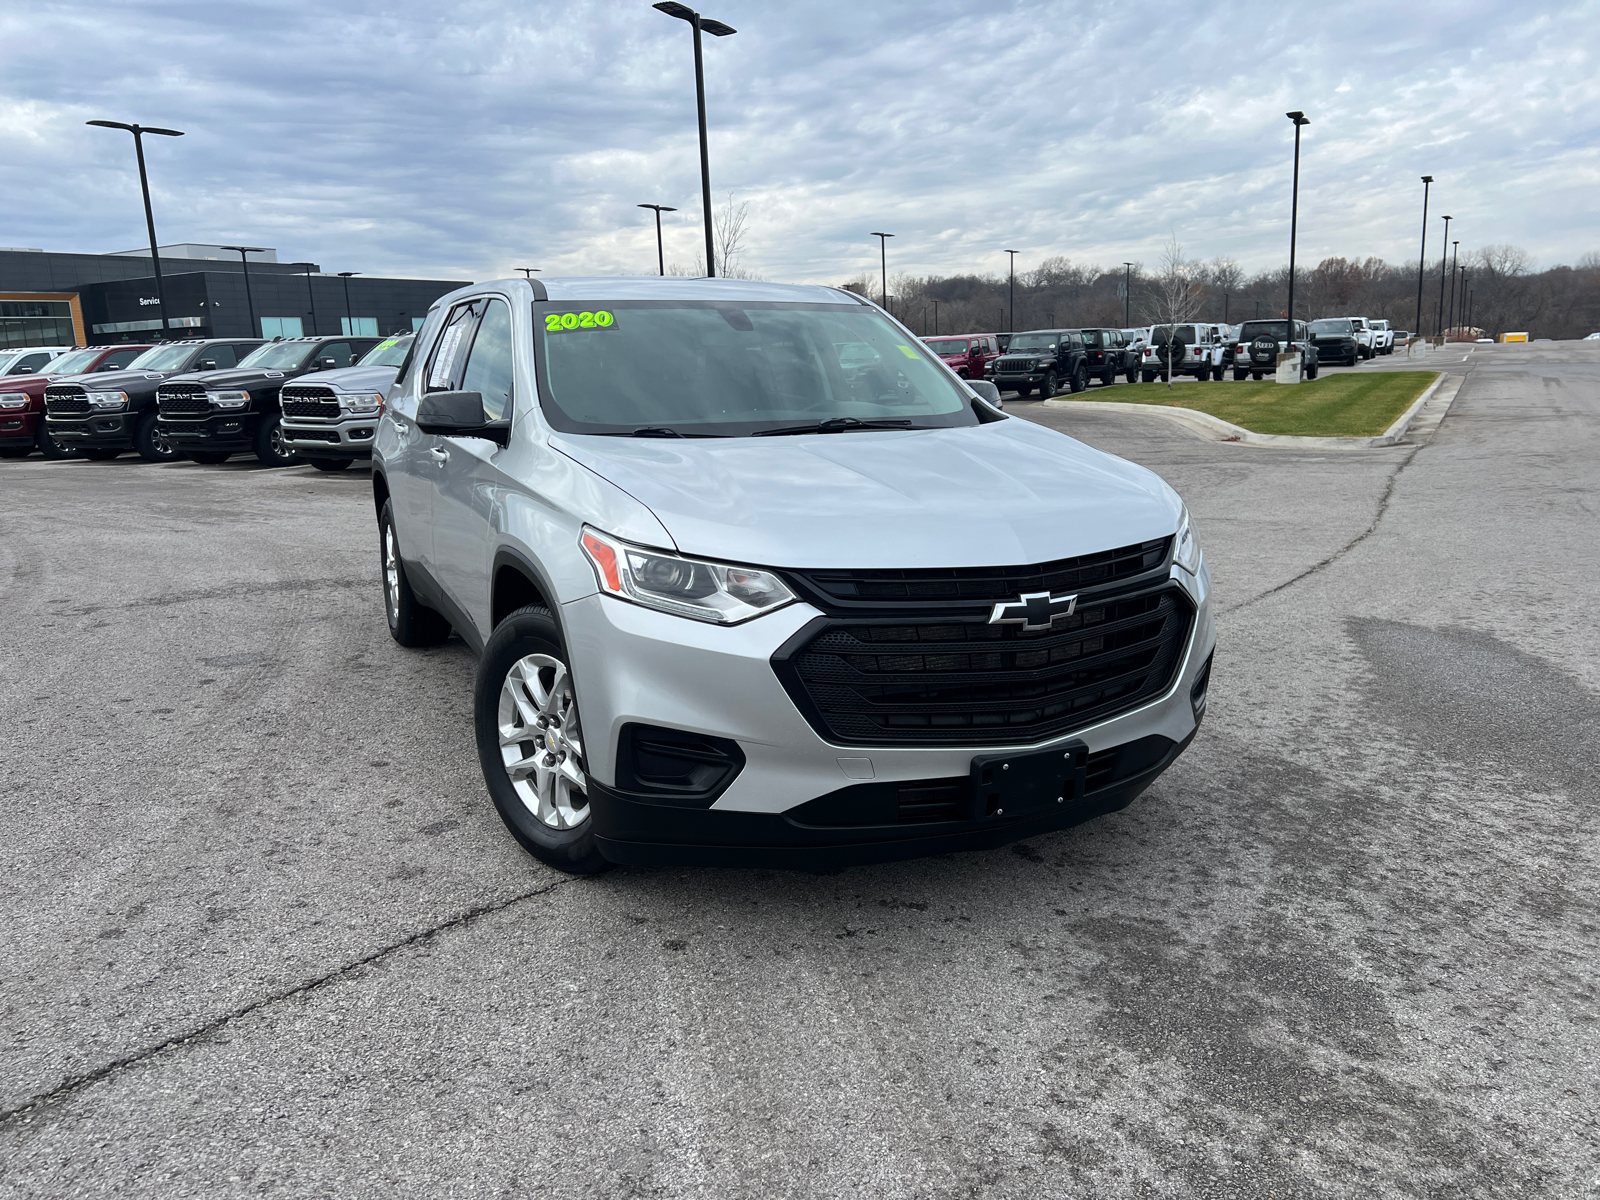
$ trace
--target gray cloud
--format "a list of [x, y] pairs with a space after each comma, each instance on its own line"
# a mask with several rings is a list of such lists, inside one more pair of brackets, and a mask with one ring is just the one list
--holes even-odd
[[[1599, 167], [1595, 5], [1506, 8], [1478, 2], [1435, 6], [1242, 4], [1202, 16], [1193, 5], [899, 3], [778, 5], [722, 0], [707, 10], [740, 30], [706, 45], [714, 189], [751, 203], [748, 265], [770, 278], [837, 280], [877, 264], [872, 229], [893, 229], [892, 271], [1002, 271], [1008, 246], [1028, 265], [1054, 253], [1109, 264], [1148, 259], [1174, 231], [1192, 255], [1230, 255], [1250, 269], [1286, 261], [1291, 107], [1309, 112], [1302, 176], [1301, 259], [1376, 253], [1402, 263], [1415, 255], [1422, 173], [1437, 176], [1435, 213], [1451, 211], [1464, 246], [1518, 242], [1543, 261], [1570, 261], [1596, 246], [1592, 210]], [[284, 0], [269, 4], [10, 5], [0, 17], [0, 142], [8, 186], [0, 190], [0, 242], [68, 250], [129, 249], [145, 240], [127, 137], [81, 124], [97, 116], [179, 127], [188, 136], [149, 147], [162, 241], [251, 239], [334, 269], [481, 279], [526, 263], [556, 274], [651, 271], [655, 232], [639, 201], [670, 203], [668, 258], [690, 263], [701, 243], [689, 30], [637, 1], [602, 3], [349, 4], [339, 7]]]

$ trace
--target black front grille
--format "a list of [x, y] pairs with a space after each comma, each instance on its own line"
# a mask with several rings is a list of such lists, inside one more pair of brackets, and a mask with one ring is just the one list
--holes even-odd
[[159, 387], [157, 393], [159, 414], [164, 417], [189, 417], [208, 414], [210, 410], [204, 387], [192, 384], [176, 384]]
[[822, 736], [837, 743], [1003, 745], [1039, 742], [1081, 728], [1147, 702], [1167, 690], [1180, 664], [1193, 616], [1193, 606], [1177, 586], [1160, 582], [1137, 590], [1081, 598], [1076, 611], [1045, 630], [1030, 632], [1017, 625], [989, 624], [987, 615], [935, 616], [924, 611], [899, 618], [855, 616], [818, 620], [804, 644], [773, 662], [788, 691]]
[[992, 366], [995, 374], [1026, 374], [1036, 369], [1037, 365], [1033, 359], [1018, 358], [1016, 359], [1000, 359]]
[[45, 391], [47, 415], [74, 417], [89, 413], [90, 407], [85, 390], [78, 385], [48, 385]]
[[1125, 581], [1161, 566], [1166, 559], [1171, 538], [1161, 538], [1105, 551], [1033, 565], [962, 568], [875, 569], [803, 572], [797, 577], [816, 597], [824, 611], [906, 610], [909, 605], [947, 608], [957, 604], [987, 614], [987, 606], [993, 602], [1015, 600], [1022, 594], [1076, 590]]
[[299, 428], [285, 425], [281, 427], [285, 439], [292, 441], [314, 441], [338, 444], [339, 436], [337, 430]]
[[283, 416], [335, 420], [341, 415], [334, 390], [323, 386], [303, 386], [295, 388], [285, 388], [280, 393], [280, 403]]

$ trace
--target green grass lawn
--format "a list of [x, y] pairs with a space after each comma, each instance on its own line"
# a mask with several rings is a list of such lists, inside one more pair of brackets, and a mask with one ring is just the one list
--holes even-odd
[[1433, 381], [1435, 371], [1336, 374], [1296, 385], [1280, 385], [1272, 381], [1182, 382], [1169, 387], [1162, 383], [1118, 385], [1110, 389], [1095, 387], [1069, 399], [1081, 401], [1099, 400], [1174, 406], [1205, 412], [1256, 433], [1313, 436], [1380, 436]]

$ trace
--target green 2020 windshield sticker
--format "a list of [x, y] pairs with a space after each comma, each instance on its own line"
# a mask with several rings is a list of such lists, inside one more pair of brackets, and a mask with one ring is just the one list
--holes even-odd
[[603, 329], [615, 327], [615, 318], [612, 312], [604, 310], [557, 314], [545, 314], [546, 330], [549, 334], [579, 329]]

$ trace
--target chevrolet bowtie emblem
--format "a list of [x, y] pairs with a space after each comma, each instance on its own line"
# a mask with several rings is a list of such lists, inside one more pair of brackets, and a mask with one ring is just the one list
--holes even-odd
[[1025, 630], [1041, 630], [1050, 628], [1056, 619], [1072, 614], [1075, 610], [1077, 594], [1053, 596], [1046, 592], [1021, 595], [1018, 601], [998, 603], [994, 605], [989, 622], [993, 624], [1021, 624]]

